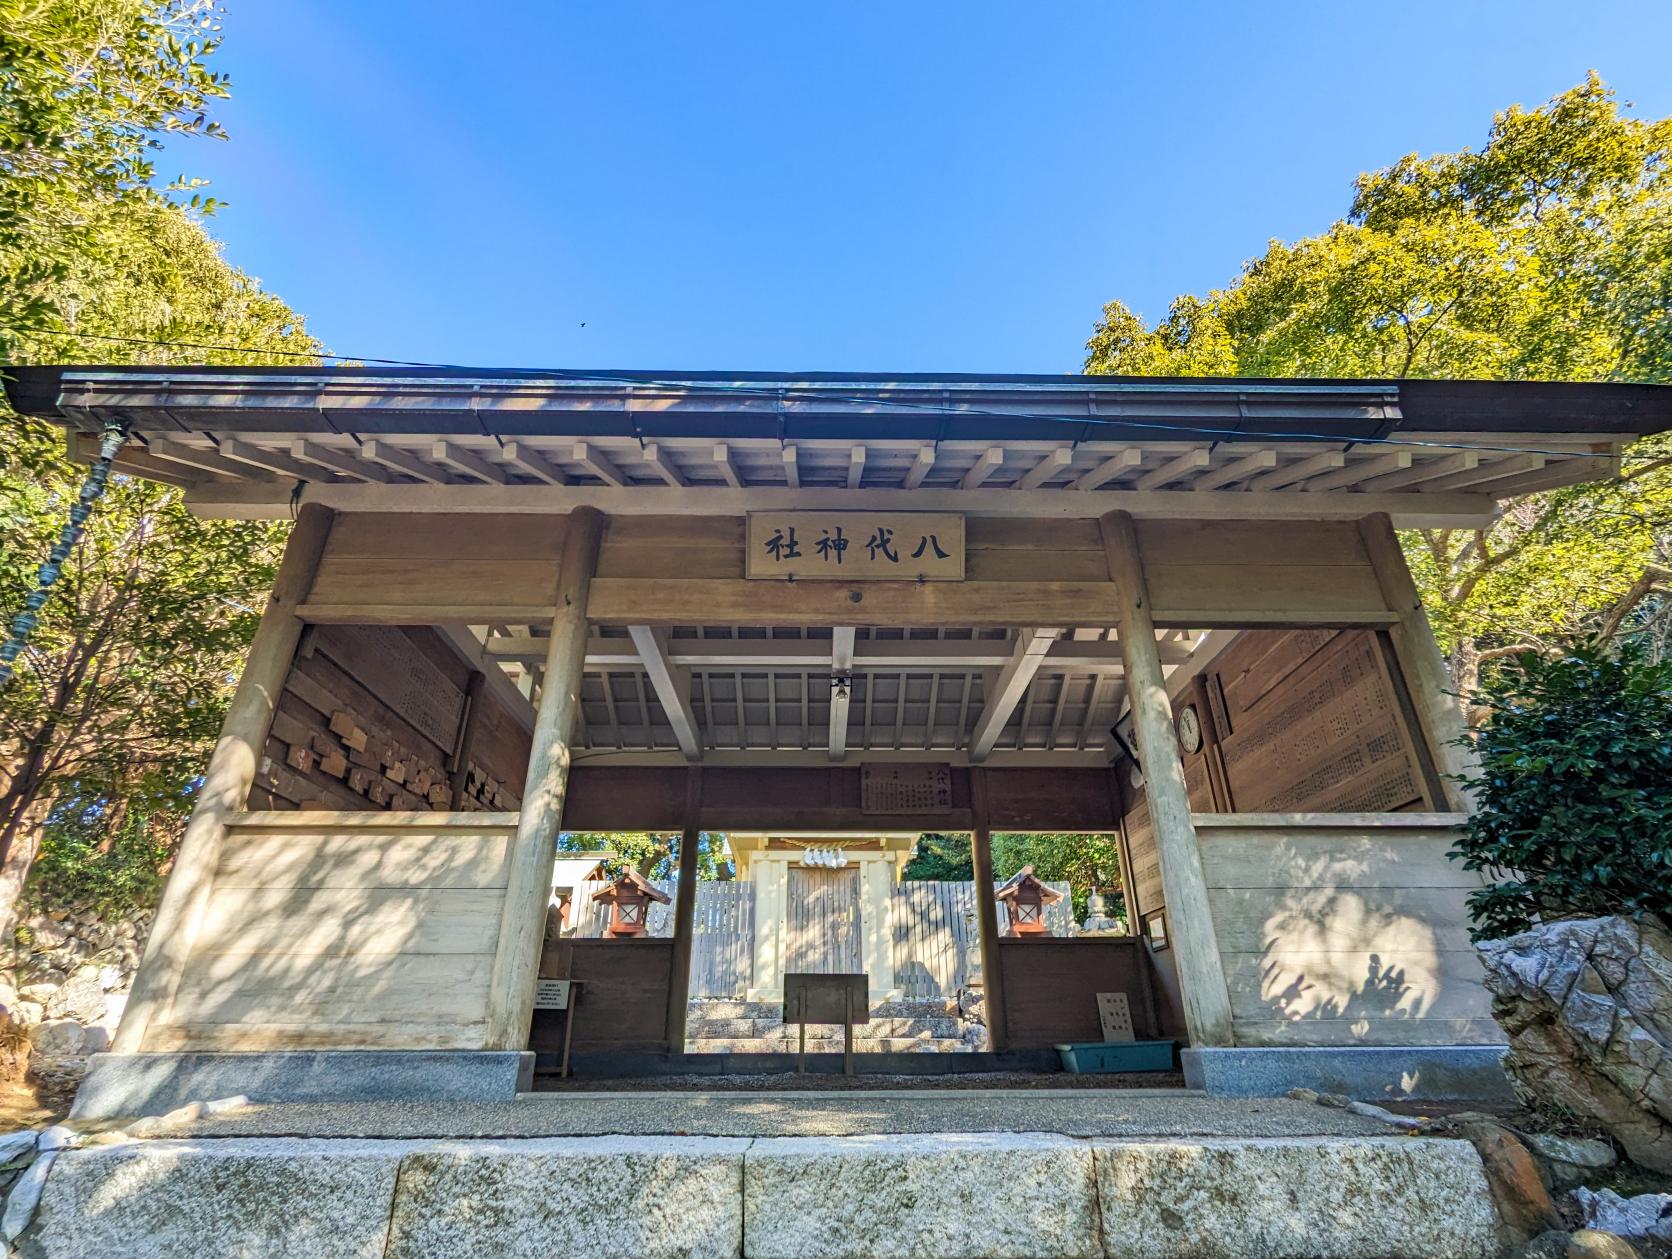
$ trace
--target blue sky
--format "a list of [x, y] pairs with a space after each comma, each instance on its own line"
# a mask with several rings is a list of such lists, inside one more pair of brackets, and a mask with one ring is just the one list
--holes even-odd
[[227, 205], [211, 224], [231, 258], [297, 307], [337, 352], [479, 365], [902, 371], [1074, 371], [1102, 302], [1117, 296], [1155, 319], [1175, 294], [1222, 284], [1269, 239], [1317, 233], [1346, 210], [1354, 175], [1402, 156], [1479, 145], [1497, 108], [1538, 103], [1598, 69], [1643, 116], [1672, 115], [1672, 3], [1551, 2], [1263, 3], [721, 3], [229, 0], [219, 68], [232, 74], [235, 97], [218, 111], [232, 141], [176, 143], [158, 169], [206, 176]]

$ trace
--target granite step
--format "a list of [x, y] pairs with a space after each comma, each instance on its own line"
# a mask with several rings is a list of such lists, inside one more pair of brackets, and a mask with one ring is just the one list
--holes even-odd
[[[784, 1038], [725, 1039], [721, 1038], [688, 1038], [685, 1053], [718, 1053], [737, 1054], [796, 1053], [799, 1041], [792, 1035]], [[855, 1053], [958, 1053], [973, 1052], [972, 1046], [957, 1038], [931, 1038], [919, 1039], [886, 1037], [874, 1039], [855, 1039]], [[841, 1038], [816, 1040], [809, 1035], [807, 1051], [821, 1053], [840, 1052]]]
[[[947, 1017], [929, 1018], [873, 1018], [869, 1023], [856, 1026], [856, 1034], [873, 1037], [917, 1038], [922, 1037], [956, 1038], [961, 1028], [958, 1020]], [[702, 1018], [687, 1020], [687, 1037], [705, 1037], [723, 1039], [736, 1039], [776, 1035], [786, 1027], [781, 1018], [765, 1019]], [[829, 1035], [840, 1038], [840, 1026], [817, 1024], [808, 1026], [808, 1036]]]

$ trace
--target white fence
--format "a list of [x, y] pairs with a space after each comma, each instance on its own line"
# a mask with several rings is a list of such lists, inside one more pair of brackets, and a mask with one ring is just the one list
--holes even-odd
[[[892, 959], [896, 985], [909, 1000], [954, 996], [979, 965], [979, 937], [973, 881], [907, 881], [895, 885], [890, 906]], [[690, 991], [691, 997], [738, 998], [752, 985], [754, 944], [754, 887], [750, 881], [699, 881], [695, 909]], [[608, 909], [591, 898], [606, 882], [583, 882], [576, 887], [570, 918], [576, 937], [601, 938], [608, 924]], [[1074, 928], [1068, 882], [1049, 883], [1064, 898], [1043, 910], [1047, 928], [1053, 935], [1068, 936]], [[672, 906], [652, 903], [648, 917], [648, 935], [666, 937], [672, 934]], [[998, 925], [1001, 932], [1009, 926], [1005, 906], [998, 905]], [[671, 897], [675, 893], [673, 881], [658, 881], [653, 885]]]

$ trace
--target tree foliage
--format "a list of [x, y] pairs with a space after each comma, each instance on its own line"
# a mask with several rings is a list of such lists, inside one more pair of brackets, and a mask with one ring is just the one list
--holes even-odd
[[[1030, 864], [1036, 876], [1047, 882], [1068, 882], [1071, 887], [1075, 921], [1084, 920], [1088, 895], [1094, 887], [1110, 897], [1110, 914], [1121, 917], [1123, 900], [1117, 835], [1110, 833], [993, 833], [991, 841], [995, 879], [1003, 881]], [[902, 870], [902, 879], [968, 881], [974, 878], [970, 838], [966, 835], [925, 834], [920, 837], [911, 859]]]
[[[226, 261], [191, 209], [154, 188], [150, 154], [165, 134], [215, 131], [200, 110], [227, 85], [203, 65], [214, 46], [215, 8], [188, 0], [0, 0], [0, 83], [0, 353], [8, 363], [170, 362], [169, 341], [253, 346], [255, 353], [185, 352], [193, 362], [297, 362], [272, 350], [314, 355], [320, 348], [291, 309]], [[177, 835], [269, 588], [285, 529], [266, 523], [200, 521], [184, 509], [178, 491], [117, 474], [98, 506], [0, 703], [0, 915], [9, 912], [45, 828], [52, 884], [92, 901], [141, 895], [146, 884], [123, 865], [137, 854], [164, 853]], [[0, 409], [0, 615], [8, 624], [25, 597], [86, 476], [56, 430]]]
[[[1413, 155], [1359, 178], [1348, 214], [1322, 234], [1289, 244], [1273, 240], [1230, 284], [1203, 297], [1182, 296], [1153, 328], [1118, 301], [1108, 304], [1086, 348], [1088, 372], [1146, 375], [1389, 377], [1672, 381], [1672, 119], [1641, 121], [1619, 107], [1611, 90], [1594, 75], [1536, 110], [1514, 107], [1498, 115], [1483, 147], [1423, 158]], [[1672, 629], [1672, 443], [1662, 436], [1628, 450], [1622, 475], [1608, 483], [1510, 500], [1490, 527], [1479, 530], [1423, 530], [1403, 540], [1461, 692], [1473, 689], [1483, 660], [1556, 643], [1578, 631], [1638, 634], [1662, 644]]]
[[[559, 835], [557, 847], [559, 854], [568, 853], [610, 851], [617, 858], [604, 864], [613, 878], [631, 868], [650, 880], [669, 880], [677, 875], [680, 835], [636, 832], [564, 832]], [[698, 880], [728, 879], [735, 877], [735, 866], [723, 833], [702, 832], [698, 842]]]
[[1563, 917], [1653, 913], [1672, 923], [1672, 707], [1672, 661], [1651, 662], [1642, 644], [1626, 643], [1613, 653], [1591, 640], [1552, 657], [1530, 652], [1509, 659], [1475, 698], [1488, 717], [1475, 739], [1482, 770], [1468, 784], [1480, 801], [1452, 855], [1497, 881], [1469, 896], [1475, 938], [1495, 938], [1524, 930], [1535, 921]]

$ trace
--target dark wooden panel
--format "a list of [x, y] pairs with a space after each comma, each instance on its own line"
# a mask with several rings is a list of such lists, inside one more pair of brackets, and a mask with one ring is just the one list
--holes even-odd
[[[669, 939], [643, 938], [639, 939], [569, 939], [550, 942], [542, 954], [541, 977], [585, 980], [576, 1008], [572, 1052], [626, 1051], [667, 1051], [667, 1006], [673, 942]], [[534, 1011], [529, 1048], [538, 1051], [561, 1051], [565, 1011]]]
[[1043, 768], [983, 769], [987, 783], [989, 816], [992, 829], [1069, 830], [1113, 830], [1118, 825], [1108, 770], [1101, 768]]
[[1098, 992], [1125, 992], [1129, 998], [1136, 1034], [1142, 1039], [1157, 1036], [1144, 986], [1143, 962], [1136, 939], [1079, 939], [1034, 938], [1001, 941], [998, 951], [1002, 970], [1006, 1022], [1011, 1049], [1049, 1048], [1063, 1042], [1102, 1042], [1102, 1032], [1095, 999]]

